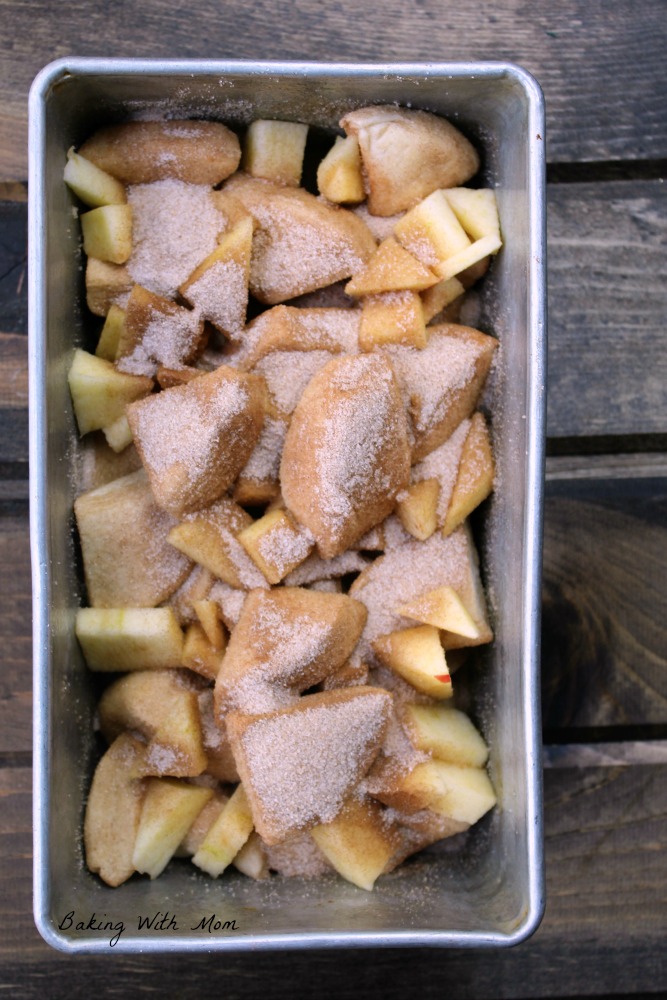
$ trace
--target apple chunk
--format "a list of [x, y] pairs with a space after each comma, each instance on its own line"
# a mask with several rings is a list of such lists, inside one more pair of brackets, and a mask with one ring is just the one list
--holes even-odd
[[413, 743], [419, 749], [433, 754], [437, 759], [462, 766], [483, 767], [488, 759], [488, 749], [480, 733], [466, 714], [450, 707], [411, 704], [405, 707], [403, 721]]
[[146, 782], [146, 790], [133, 855], [133, 863], [136, 871], [147, 874], [153, 879], [161, 873], [173, 856], [194, 821], [213, 795], [212, 789], [195, 785], [169, 778], [148, 778]]
[[360, 153], [358, 140], [353, 136], [344, 137], [338, 136], [333, 146], [319, 164], [317, 172], [318, 191], [328, 200], [338, 204], [353, 204], [363, 201], [365, 196]]
[[149, 394], [154, 383], [148, 376], [120, 373], [111, 362], [77, 348], [68, 375], [68, 382], [80, 435], [107, 427], [124, 415], [126, 405]]
[[360, 888], [371, 891], [376, 880], [388, 867], [397, 848], [397, 837], [392, 827], [385, 821], [379, 805], [372, 802], [357, 802], [353, 797], [332, 822], [314, 827], [311, 831], [311, 835], [326, 858], [343, 878]]
[[125, 204], [112, 204], [99, 207], [82, 214], [80, 218], [84, 251], [87, 255], [116, 264], [124, 264], [130, 257], [132, 250], [132, 207]]
[[255, 120], [249, 126], [246, 134], [243, 155], [243, 167], [252, 176], [261, 178], [281, 184], [297, 187], [300, 182], [308, 128], [306, 124], [285, 121], [269, 120]]
[[492, 447], [488, 428], [485, 419], [479, 411], [472, 416], [470, 429], [465, 441], [461, 455], [457, 477], [452, 493], [443, 528], [444, 535], [451, 534], [465, 519], [493, 490], [495, 469]]
[[78, 610], [76, 618], [76, 634], [83, 651], [88, 667], [93, 671], [109, 672], [180, 667], [182, 658], [183, 635], [172, 608], [124, 608], [118, 609], [84, 608]]
[[248, 839], [253, 829], [253, 820], [248, 800], [243, 786], [239, 785], [209, 830], [203, 842], [192, 859], [194, 864], [214, 877], [220, 875], [236, 856]]
[[125, 204], [127, 200], [125, 186], [115, 178], [70, 148], [67, 154], [67, 162], [64, 172], [64, 180], [73, 192], [88, 206], [93, 208], [115, 204]]
[[396, 507], [396, 513], [406, 531], [416, 538], [423, 541], [429, 538], [437, 530], [437, 511], [440, 486], [437, 478], [427, 478], [410, 485], [404, 493], [399, 495]]
[[451, 587], [445, 585], [423, 594], [398, 608], [398, 612], [402, 615], [446, 631], [471, 639], [480, 639], [481, 632], [456, 591]]
[[276, 509], [265, 514], [239, 533], [238, 540], [269, 582], [274, 585], [278, 583], [307, 558], [314, 545], [314, 538], [307, 529], [297, 524], [293, 517], [287, 511]]
[[144, 793], [144, 783], [136, 777], [136, 769], [145, 752], [145, 746], [129, 734], [122, 734], [114, 741], [97, 765], [87, 802], [84, 824], [84, 845], [88, 868], [99, 875], [110, 886], [117, 886], [128, 879], [135, 870], [132, 857]]
[[382, 662], [401, 676], [419, 691], [439, 700], [450, 698], [452, 694], [451, 678], [439, 636], [439, 630], [431, 625], [423, 625], [390, 633], [373, 641], [373, 649]]

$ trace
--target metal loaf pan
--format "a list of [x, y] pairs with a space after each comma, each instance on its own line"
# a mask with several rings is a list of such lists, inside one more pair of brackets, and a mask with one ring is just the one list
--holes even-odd
[[[30, 101], [30, 281], [31, 529], [34, 601], [35, 919], [44, 939], [61, 950], [95, 952], [382, 946], [499, 946], [517, 943], [535, 930], [543, 910], [543, 879], [538, 671], [543, 457], [545, 425], [545, 259], [544, 112], [540, 87], [523, 69], [507, 64], [379, 64], [373, 65], [65, 59], [47, 66], [34, 81]], [[474, 140], [483, 156], [482, 182], [496, 187], [505, 245], [479, 290], [479, 327], [500, 339], [499, 362], [489, 391], [498, 471], [497, 490], [477, 526], [496, 641], [465, 672], [464, 684], [473, 715], [492, 747], [491, 770], [500, 805], [475, 828], [462, 849], [453, 850], [446, 840], [380, 880], [371, 895], [338, 879], [252, 881], [231, 870], [216, 882], [177, 861], [155, 882], [139, 877], [112, 891], [86, 870], [80, 847], [85, 798], [98, 751], [92, 734], [96, 687], [82, 660], [73, 632], [75, 610], [84, 601], [72, 519], [78, 444], [66, 377], [74, 346], [92, 344], [98, 328], [84, 306], [80, 239], [73, 199], [61, 180], [67, 151], [105, 123], [136, 117], [206, 117], [241, 127], [254, 118], [292, 119], [334, 128], [346, 108], [391, 101], [448, 116]]]

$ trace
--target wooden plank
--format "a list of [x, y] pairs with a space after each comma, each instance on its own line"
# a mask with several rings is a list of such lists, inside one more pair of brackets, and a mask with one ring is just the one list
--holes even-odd
[[569, 727], [625, 726], [667, 723], [667, 592], [665, 588], [665, 566], [667, 562], [666, 479], [643, 478], [560, 480], [547, 482], [544, 550], [542, 654], [542, 693], [544, 726], [548, 732]]
[[594, 744], [579, 744], [547, 745], [543, 747], [543, 767], [548, 768], [567, 768], [623, 766], [654, 764], [667, 764], [667, 740], [638, 740], [623, 742], [609, 742]]
[[27, 407], [28, 403], [28, 350], [27, 337], [21, 334], [9, 334], [0, 332], [0, 410]]
[[661, 276], [667, 273], [667, 191], [661, 181], [621, 182], [548, 186], [549, 229], [548, 266], [550, 296], [549, 325], [548, 428], [549, 437], [659, 433], [665, 431], [664, 416], [667, 404], [667, 354], [664, 350], [664, 318], [667, 313], [667, 287]]
[[2, 36], [0, 67], [0, 180], [26, 179], [26, 101], [29, 85], [37, 71], [52, 59], [66, 55], [170, 58], [203, 56], [346, 61], [455, 60], [508, 60], [521, 64], [542, 82], [549, 111], [548, 138], [552, 161], [659, 158], [667, 155], [664, 60], [666, 38], [663, 0], [616, 0], [612, 19], [603, 0], [567, 0], [557, 5], [545, 0], [526, 5], [522, 0], [504, 0], [493, 5], [451, 5], [444, 12], [438, 0], [407, 6], [398, 0], [363, 8], [363, 23], [346, 4], [322, 4], [305, 0], [291, 20], [279, 0], [271, 0], [259, 5], [218, 4], [214, 9], [202, 0], [192, 0], [186, 17], [177, 17], [169, 0], [151, 0], [131, 5], [131, 16], [117, 17], [112, 4], [55, 6], [47, 0], [37, 0], [29, 4], [1, 0]]
[[24, 201], [0, 201], [0, 331], [8, 333], [27, 333], [27, 206]]
[[336, 997], [384, 996], [391, 1000], [411, 995], [437, 1000], [445, 993], [472, 998], [537, 998], [653, 992], [667, 989], [667, 963], [664, 948], [664, 901], [667, 885], [664, 853], [667, 848], [667, 769], [662, 766], [549, 770], [545, 776], [545, 812], [548, 904], [544, 921], [532, 939], [512, 950], [477, 950], [375, 949], [341, 952], [280, 952], [217, 956], [114, 956], [111, 981], [108, 957], [71, 959], [48, 949], [32, 925], [30, 906], [30, 803], [29, 770], [21, 768], [0, 770], [0, 791], [3, 803], [0, 824], [0, 978], [6, 991], [17, 998], [89, 996], [90, 984], [103, 976], [116, 996], [172, 995], [175, 981], [181, 1000], [208, 996], [217, 988], [236, 1000], [261, 996], [292, 997], [295, 982], [305, 1000], [331, 994], [334, 982]]
[[22, 516], [0, 517], [0, 633], [2, 637], [2, 672], [0, 676], [0, 751], [28, 751], [31, 746], [32, 679], [31, 674], [32, 643], [31, 636], [32, 621], [31, 610], [31, 576], [27, 508]]

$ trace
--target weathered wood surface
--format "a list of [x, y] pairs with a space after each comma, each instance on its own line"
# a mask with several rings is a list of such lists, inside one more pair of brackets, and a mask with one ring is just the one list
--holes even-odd
[[0, 965], [4, 990], [15, 999], [47, 995], [49, 1000], [88, 997], [95, 991], [109, 997], [153, 995], [156, 991], [185, 1000], [219, 993], [237, 999], [298, 994], [303, 997], [416, 996], [437, 1000], [443, 996], [517, 998], [650, 992], [667, 987], [667, 958], [664, 947], [664, 924], [659, 921], [667, 888], [667, 767], [637, 766], [549, 770], [545, 782], [547, 909], [543, 923], [531, 940], [510, 951], [470, 952], [415, 949], [298, 953], [210, 956], [65, 957], [47, 948], [32, 925], [29, 894], [30, 808], [29, 771], [24, 768], [0, 770], [0, 794], [2, 798], [0, 881]]
[[2, 669], [0, 675], [0, 761], [4, 752], [25, 751], [30, 750], [32, 701], [31, 696], [31, 630], [32, 626], [31, 605], [31, 582], [27, 506], [24, 502], [22, 515], [0, 516], [0, 634], [2, 638]]
[[[82, 6], [0, 0], [0, 634], [3, 640], [0, 696], [0, 985], [16, 998], [149, 995], [249, 997], [299, 995], [519, 998], [667, 994], [667, 765], [667, 579], [667, 427], [664, 420], [667, 377], [664, 344], [667, 203], [663, 182], [667, 145], [666, 23], [663, 0], [600, 0], [443, 6], [435, 0], [367, 6], [300, 2], [290, 8], [271, 0], [255, 5], [191, 3], [184, 12], [165, 0], [120, 5], [108, 0]], [[509, 952], [388, 951], [220, 956], [75, 959], [52, 952], [38, 937], [31, 917], [30, 710], [30, 576], [27, 515], [26, 97], [31, 78], [47, 61], [69, 55], [357, 60], [511, 59], [534, 73], [545, 89], [548, 119], [550, 332], [547, 484], [544, 565], [543, 676], [547, 908], [543, 924], [532, 939]]]
[[549, 481], [546, 490], [542, 621], [543, 721], [548, 734], [563, 728], [667, 724], [667, 594], [665, 570], [667, 563], [667, 480], [640, 477], [612, 480]]
[[548, 252], [549, 302], [549, 338], [548, 435], [553, 436], [636, 434], [664, 432], [667, 403], [667, 353], [664, 349], [664, 323], [667, 312], [667, 285], [661, 277], [667, 273], [667, 191], [661, 181], [629, 182], [623, 181], [600, 184], [551, 184], [548, 191], [549, 229]]
[[69, 55], [110, 57], [289, 59], [373, 62], [507, 60], [521, 64], [539, 79], [547, 98], [549, 157], [554, 161], [660, 158], [667, 156], [667, 126], [664, 111], [667, 83], [663, 72], [667, 38], [662, 0], [616, 0], [612, 12], [602, 0], [565, 0], [557, 5], [548, 0], [506, 0], [492, 4], [443, 6], [436, 0], [407, 5], [399, 0], [358, 8], [348, 2], [332, 4], [299, 3], [290, 15], [278, 0], [243, 5], [226, 1], [213, 6], [198, 0], [189, 4], [185, 15], [167, 0], [124, 4], [122, 17], [113, 0], [102, 0], [93, 5], [58, 5], [57, 17], [49, 0], [21, 3], [1, 0], [0, 18], [11, 18], [11, 41], [0, 49], [0, 180], [23, 180], [26, 176], [26, 98], [33, 75], [51, 60]]

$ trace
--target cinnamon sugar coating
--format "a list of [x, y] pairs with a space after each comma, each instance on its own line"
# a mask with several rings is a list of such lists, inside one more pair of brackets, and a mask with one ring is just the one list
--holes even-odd
[[299, 693], [320, 682], [344, 663], [356, 645], [366, 620], [366, 610], [361, 604], [346, 595], [320, 592], [292, 587], [282, 587], [271, 590], [252, 590], [245, 601], [238, 621], [233, 629], [216, 683], [215, 696], [217, 714], [220, 719], [233, 707], [248, 712], [261, 712], [293, 702]]
[[287, 506], [297, 519], [312, 531], [322, 558], [330, 558], [346, 550], [367, 531], [391, 513], [397, 495], [409, 482], [410, 459], [405, 412], [391, 364], [383, 354], [345, 356], [331, 361], [311, 380], [294, 412], [285, 441], [281, 465], [282, 494]]
[[140, 401], [143, 405], [128, 406], [127, 413], [135, 442], [147, 472], [157, 504], [175, 516], [198, 510], [214, 502], [233, 482], [247, 461], [259, 437], [264, 418], [264, 384], [262, 379], [222, 366], [214, 371], [183, 385], [161, 391]]
[[458, 186], [470, 179], [479, 169], [479, 157], [475, 149], [459, 130], [444, 118], [426, 112], [392, 106], [374, 106], [355, 110], [344, 116], [340, 123], [348, 134], [356, 135], [359, 141], [368, 196], [368, 206], [371, 213], [380, 216], [390, 216], [412, 207], [436, 189]]
[[274, 844], [297, 832], [335, 819], [347, 798], [371, 765], [379, 750], [391, 707], [391, 695], [379, 688], [360, 687], [304, 696], [293, 707], [263, 715], [249, 715], [235, 711], [227, 717], [228, 731], [236, 763], [250, 802], [255, 827], [268, 844]]
[[125, 184], [141, 184], [171, 178], [194, 184], [217, 185], [235, 171], [240, 161], [240, 146], [237, 136], [221, 123], [189, 120], [174, 121], [130, 122], [101, 128], [80, 147], [80, 154]]
[[238, 173], [226, 183], [224, 191], [232, 193], [255, 220], [249, 289], [259, 301], [268, 304], [276, 304], [329, 285], [351, 275], [370, 258], [376, 247], [375, 240], [363, 222], [350, 211], [324, 203], [302, 188], [287, 188]]

